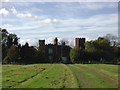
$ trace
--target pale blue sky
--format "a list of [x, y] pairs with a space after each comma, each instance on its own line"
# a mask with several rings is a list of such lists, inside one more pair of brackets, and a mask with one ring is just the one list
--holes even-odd
[[77, 37], [84, 37], [88, 40], [93, 40], [99, 37], [99, 36], [103, 36], [109, 33], [116, 35], [118, 34], [118, 3], [116, 2], [68, 2], [29, 2], [31, 3], [25, 2], [18, 2], [16, 3], [10, 2], [8, 3], [3, 3], [1, 8], [0, 9], [0, 14], [2, 17], [0, 20], [2, 21], [2, 25], [0, 25], [2, 28], [6, 28], [9, 32], [17, 34], [21, 39], [20, 43], [25, 43], [25, 41], [27, 41], [31, 43], [31, 45], [36, 43], [36, 40], [41, 39], [45, 39], [47, 44], [48, 43], [52, 43], [52, 41], [56, 36], [60, 39], [64, 38], [69, 40], [69, 41], [72, 45], [74, 42], [74, 38]]

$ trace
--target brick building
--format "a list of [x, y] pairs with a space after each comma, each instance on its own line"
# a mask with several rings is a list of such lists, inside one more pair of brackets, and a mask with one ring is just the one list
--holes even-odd
[[49, 63], [57, 62], [55, 63], [61, 62], [65, 63], [69, 62], [70, 59], [69, 54], [71, 47], [66, 45], [58, 45], [58, 40], [56, 37], [54, 40], [54, 44], [45, 44], [45, 40], [39, 40], [39, 48], [41, 48], [45, 50], [46, 58], [47, 61], [45, 62], [51, 62]]
[[[39, 48], [41, 48], [45, 50], [46, 62], [50, 62], [51, 63], [56, 62], [57, 63], [61, 62], [65, 63], [69, 63], [70, 59], [70, 56], [69, 55], [71, 47], [67, 45], [58, 45], [58, 40], [56, 37], [54, 40], [54, 44], [45, 44], [45, 40], [39, 40]], [[75, 38], [75, 47], [80, 47], [84, 49], [85, 49], [84, 42], [85, 44], [85, 38]]]

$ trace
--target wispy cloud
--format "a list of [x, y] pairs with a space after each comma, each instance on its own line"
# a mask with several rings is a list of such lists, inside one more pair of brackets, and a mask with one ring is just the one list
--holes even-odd
[[[64, 10], [71, 10], [71, 11], [73, 10], [76, 9], [76, 10], [86, 10], [86, 9], [89, 9], [89, 10], [99, 10], [99, 9], [104, 9], [104, 8], [114, 8], [119, 6], [117, 6], [117, 3], [113, 2], [113, 3], [110, 3], [110, 2], [105, 2], [103, 3], [103, 2], [87, 2], [87, 3], [86, 2], [79, 2], [79, 3], [75, 3], [74, 1], [73, 3], [61, 3], [61, 4], [56, 4], [55, 6], [56, 6], [57, 8], [60, 8]], [[73, 4], [74, 3], [74, 4]]]
[[17, 16], [17, 17], [24, 18], [37, 18], [37, 16], [34, 16], [30, 13], [20, 13], [13, 7], [11, 10], [13, 14]]
[[[47, 2], [54, 2], [52, 1], [57, 2], [118, 2], [120, 0], [33, 0], [35, 1], [31, 0], [19, 0], [21, 1], [15, 0], [10, 0], [8, 1], [15, 2], [44, 2], [42, 3]], [[0, 0], [3, 2], [7, 1], [9, 0]]]
[[[94, 39], [102, 35], [102, 36], [109, 33], [115, 33], [113, 34], [117, 35], [118, 26], [117, 25], [118, 20], [117, 18], [117, 14], [100, 14], [102, 15], [97, 15], [87, 18], [74, 19], [74, 18], [63, 20], [57, 20], [61, 22], [58, 24], [44, 24], [42, 21], [44, 20], [37, 21], [35, 22], [34, 20], [34, 23], [28, 22], [26, 26], [26, 24], [22, 26], [16, 26], [8, 24], [5, 24], [4, 27], [5, 28], [9, 30], [10, 32], [14, 32], [21, 37], [21, 40], [26, 39], [33, 39], [37, 40], [43, 38], [41, 39], [46, 39], [46, 43], [50, 43], [56, 37], [60, 38], [62, 37], [66, 37], [71, 43], [68, 43], [72, 45], [72, 43], [74, 39], [76, 37], [84, 37], [88, 40]], [[50, 40], [48, 39], [53, 38]]]
[[[90, 29], [92, 30], [101, 28], [105, 27], [111, 30], [111, 27], [117, 27], [117, 25], [118, 19], [117, 14], [103, 14], [101, 15], [97, 15], [87, 18], [81, 19], [83, 18], [77, 19], [72, 18], [70, 19], [62, 20], [52, 19], [54, 20], [50, 19], [40, 20], [39, 22], [37, 21], [33, 21], [35, 22], [31, 24], [31, 22], [34, 22], [32, 21], [27, 23], [27, 25], [25, 24], [21, 26], [13, 26], [9, 24], [10, 25], [6, 24], [2, 26], [5, 28], [7, 28], [11, 30], [11, 31], [23, 30], [24, 33], [43, 33], [58, 32], [76, 31], [81, 31], [89, 28]], [[57, 23], [60, 22], [59, 24], [48, 24], [51, 23]], [[24, 32], [24, 29], [25, 31], [26, 29], [30, 31]], [[19, 31], [21, 32], [23, 31]], [[47, 24], [44, 24], [45, 23]], [[33, 29], [35, 30], [32, 30]]]
[[48, 19], [50, 18], [40, 21], [47, 24], [59, 24], [61, 22], [56, 19]]
[[37, 18], [37, 16], [34, 16], [29, 13], [25, 14], [21, 13], [19, 13], [15, 16], [22, 18], [20, 17], [25, 18]]
[[92, 3], [88, 2], [90, 3], [84, 3], [80, 4], [83, 5], [79, 8], [85, 9], [98, 10], [104, 8], [112, 8], [117, 7], [116, 3], [108, 3], [110, 4], [107, 3], [101, 4], [102, 2], [97, 3], [95, 2], [90, 2]]
[[25, 30], [29, 30], [37, 28], [40, 28], [40, 26], [32, 25], [34, 26], [15, 26], [11, 24], [5, 24], [1, 27], [4, 28], [5, 28], [12, 32], [16, 31]]

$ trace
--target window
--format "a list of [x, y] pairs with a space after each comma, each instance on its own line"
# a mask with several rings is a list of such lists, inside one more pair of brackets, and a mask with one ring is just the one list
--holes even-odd
[[53, 49], [51, 48], [49, 48], [48, 51], [49, 54], [52, 54], [53, 53]]
[[51, 56], [48, 57], [50, 61], [51, 60], [54, 58]]
[[63, 63], [67, 63], [68, 61], [67, 62], [67, 57], [62, 57], [62, 61]]
[[67, 60], [67, 57], [62, 57], [62, 60], [65, 61]]

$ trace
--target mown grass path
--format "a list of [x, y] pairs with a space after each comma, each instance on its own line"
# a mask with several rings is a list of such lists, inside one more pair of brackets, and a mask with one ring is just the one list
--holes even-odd
[[[113, 68], [113, 72], [110, 71], [112, 70], [106, 70], [106, 68], [97, 68], [98, 67], [102, 65], [97, 65], [93, 66], [95, 65], [80, 64], [75, 64], [73, 65], [69, 65], [67, 66], [71, 68], [70, 69], [74, 72], [74, 74], [78, 81], [80, 89], [81, 88], [117, 88], [118, 86], [118, 68], [114, 65], [116, 68]], [[111, 66], [107, 66], [110, 68], [111, 68]], [[104, 66], [106, 67], [106, 65]]]
[[2, 69], [3, 77], [2, 81], [3, 83], [3, 88], [117, 88], [118, 86], [118, 65], [114, 65], [98, 64], [67, 64], [69, 65], [61, 64], [33, 64], [29, 65], [3, 65], [3, 71]]

